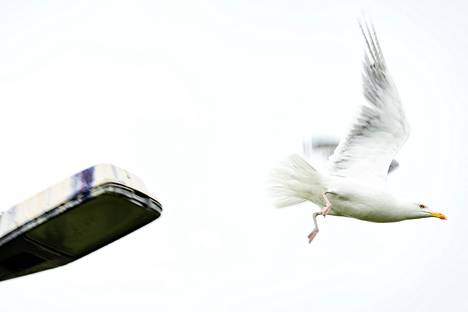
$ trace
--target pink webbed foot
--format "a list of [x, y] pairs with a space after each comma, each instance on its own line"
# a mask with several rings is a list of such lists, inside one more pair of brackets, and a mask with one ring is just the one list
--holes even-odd
[[319, 230], [316, 218], [317, 218], [318, 215], [323, 214], [320, 212], [317, 212], [313, 213], [313, 219], [315, 227], [314, 228], [312, 232], [308, 235], [309, 242], [310, 244], [315, 237], [319, 231]]
[[309, 242], [309, 245], [315, 237], [319, 231], [318, 229], [314, 229], [308, 236]]

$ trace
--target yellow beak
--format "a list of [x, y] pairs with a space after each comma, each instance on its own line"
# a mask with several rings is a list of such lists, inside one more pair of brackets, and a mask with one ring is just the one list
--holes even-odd
[[444, 214], [437, 212], [431, 212], [431, 215], [434, 217], [436, 217], [443, 220], [447, 220], [447, 218]]

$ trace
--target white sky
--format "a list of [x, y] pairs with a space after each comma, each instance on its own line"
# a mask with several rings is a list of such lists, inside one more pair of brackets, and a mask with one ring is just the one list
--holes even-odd
[[[101, 162], [111, 162], [142, 177], [149, 191], [164, 204], [164, 216], [150, 225], [74, 263], [61, 268], [0, 283], [1, 311], [427, 311], [467, 311], [466, 292], [468, 227], [463, 215], [467, 200], [467, 126], [468, 38], [468, 6], [462, 1], [361, 1], [171, 1], [0, 1], [0, 128], [3, 150], [0, 206], [5, 209], [82, 169]], [[346, 129], [358, 104], [362, 102], [360, 77], [363, 43], [356, 21], [363, 8], [374, 21], [391, 72], [398, 87], [412, 128], [412, 136], [397, 158], [402, 166], [389, 180], [395, 191], [447, 214], [449, 221], [428, 219], [389, 224], [374, 224], [350, 219], [329, 217], [321, 222], [321, 232], [311, 246], [305, 238], [312, 228], [313, 204], [281, 210], [273, 209], [266, 189], [269, 171], [288, 155], [301, 150], [303, 138], [318, 134], [339, 135]]]

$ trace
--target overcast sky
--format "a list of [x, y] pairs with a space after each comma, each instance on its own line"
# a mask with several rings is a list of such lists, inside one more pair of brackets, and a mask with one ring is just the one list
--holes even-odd
[[[74, 263], [52, 270], [0, 283], [1, 311], [408, 311], [467, 311], [466, 292], [468, 227], [463, 213], [467, 208], [468, 61], [468, 5], [460, 1], [385, 1], [110, 1], [0, 1], [0, 132], [2, 147], [0, 209], [4, 210], [58, 181], [93, 164], [109, 162], [135, 173], [145, 182], [150, 193], [163, 204], [163, 216], [146, 227]], [[310, 246], [306, 238], [313, 226], [311, 215], [316, 208], [311, 203], [280, 210], [273, 208], [267, 189], [269, 171], [290, 154], [301, 151], [303, 139], [315, 135], [341, 136], [361, 101], [361, 63], [364, 46], [356, 20], [364, 10], [373, 19], [390, 71], [399, 90], [413, 133], [398, 157], [401, 167], [389, 180], [394, 191], [448, 215], [446, 222], [433, 218], [381, 225], [333, 216], [320, 221], [322, 231]]]

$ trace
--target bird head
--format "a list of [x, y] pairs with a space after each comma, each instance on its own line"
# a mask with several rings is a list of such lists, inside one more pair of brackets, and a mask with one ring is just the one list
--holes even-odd
[[415, 218], [435, 217], [444, 220], [448, 219], [447, 218], [443, 213], [430, 211], [428, 207], [424, 204], [420, 203], [414, 203], [412, 206], [412, 210], [414, 213], [414, 218]]

